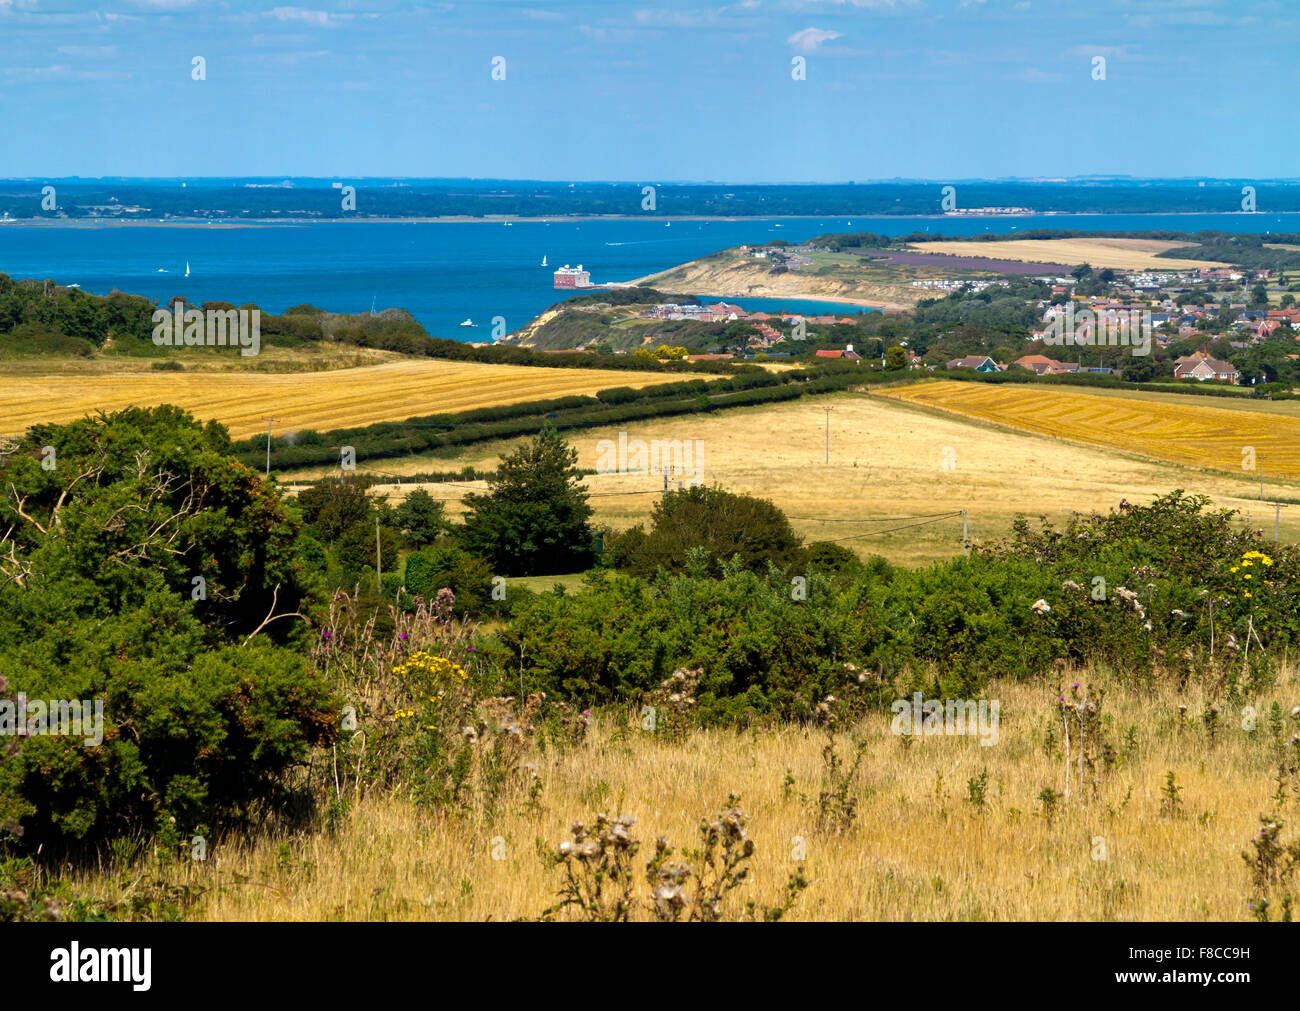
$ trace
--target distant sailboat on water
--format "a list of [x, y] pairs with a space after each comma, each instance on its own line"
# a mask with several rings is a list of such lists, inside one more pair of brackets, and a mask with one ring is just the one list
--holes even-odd
[[541, 263], [541, 267], [548, 267], [547, 257], [545, 254]]
[[188, 259], [186, 265], [185, 277], [190, 277], [190, 265]]

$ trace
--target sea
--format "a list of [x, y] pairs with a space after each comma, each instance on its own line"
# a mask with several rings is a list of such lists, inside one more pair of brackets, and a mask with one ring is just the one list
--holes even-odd
[[[522, 220], [511, 222], [356, 222], [129, 225], [0, 225], [0, 272], [24, 279], [49, 279], [101, 295], [115, 289], [165, 301], [179, 294], [191, 305], [206, 301], [251, 302], [274, 314], [305, 302], [331, 312], [352, 313], [398, 307], [410, 311], [434, 337], [487, 342], [498, 316], [510, 333], [571, 294], [552, 288], [555, 267], [582, 265], [596, 284], [630, 281], [728, 247], [783, 239], [793, 243], [826, 233], [865, 232], [894, 235], [928, 231], [945, 235], [1008, 234], [1039, 228], [1117, 231], [1210, 229], [1238, 233], [1300, 232], [1300, 213], [1223, 214], [1111, 214], [968, 218], [906, 217], [691, 219]], [[810, 314], [858, 312], [861, 307], [825, 301], [728, 298], [750, 310], [782, 308]]]

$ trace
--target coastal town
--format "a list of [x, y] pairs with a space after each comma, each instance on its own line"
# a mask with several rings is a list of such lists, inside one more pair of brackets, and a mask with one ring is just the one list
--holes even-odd
[[[1300, 307], [1285, 269], [1235, 267], [1211, 263], [1195, 267], [1123, 269], [1017, 262], [987, 257], [929, 254], [920, 245], [900, 248], [844, 246], [857, 237], [830, 236], [793, 245], [779, 241], [737, 248], [734, 253], [771, 275], [813, 275], [829, 255], [869, 265], [892, 259], [920, 276], [906, 282], [923, 294], [911, 315], [930, 306], [1003, 303], [1020, 306], [1019, 323], [1000, 340], [962, 325], [927, 335], [907, 332], [907, 312], [896, 307], [871, 310], [845, 303], [843, 312], [808, 313], [772, 307], [745, 308], [744, 299], [689, 297], [624, 306], [628, 324], [645, 324], [644, 346], [608, 346], [605, 335], [561, 347], [540, 347], [550, 353], [570, 352], [660, 355], [665, 347], [682, 346], [674, 356], [694, 361], [726, 360], [828, 359], [909, 370], [969, 370], [986, 373], [1026, 370], [1038, 376], [1093, 374], [1150, 378], [1153, 369], [1175, 380], [1251, 385], [1268, 374], [1248, 375], [1237, 358], [1253, 350], [1267, 349], [1269, 359], [1300, 366]], [[554, 287], [577, 292], [598, 290], [587, 269], [565, 265], [554, 272]], [[679, 337], [654, 349], [659, 327]], [[607, 287], [627, 297], [627, 285]], [[1135, 363], [1138, 358], [1151, 358], [1151, 366]], [[597, 301], [594, 310], [611, 308]]]

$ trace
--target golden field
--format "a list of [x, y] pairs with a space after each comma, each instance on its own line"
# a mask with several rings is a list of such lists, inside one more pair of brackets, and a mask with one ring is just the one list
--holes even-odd
[[1289, 413], [1224, 408], [1183, 397], [1182, 402], [1141, 400], [1021, 386], [944, 381], [897, 388], [886, 393], [908, 403], [936, 408], [993, 423], [1197, 467], [1209, 468], [1245, 475], [1258, 474], [1242, 468], [1253, 459], [1270, 476], [1293, 480], [1300, 478], [1300, 419]]
[[[840, 756], [851, 759], [854, 743], [866, 743], [860, 770], [847, 795], [857, 799], [857, 820], [846, 832], [818, 826], [817, 799], [824, 786], [826, 732], [787, 724], [746, 731], [694, 731], [680, 745], [661, 743], [635, 728], [620, 739], [611, 713], [601, 713], [587, 740], [567, 752], [531, 753], [543, 786], [533, 805], [518, 786], [489, 818], [481, 812], [430, 817], [397, 797], [362, 800], [334, 833], [271, 835], [215, 843], [202, 864], [184, 860], [163, 871], [166, 880], [205, 890], [189, 917], [203, 920], [535, 920], [554, 900], [562, 873], [542, 862], [578, 819], [590, 824], [598, 811], [636, 815], [638, 900], [648, 895], [642, 869], [661, 833], [676, 847], [697, 845], [699, 818], [722, 811], [729, 793], [739, 793], [756, 852], [750, 877], [726, 907], [728, 920], [741, 916], [746, 898], [774, 906], [789, 874], [802, 864], [810, 881], [788, 918], [795, 920], [1110, 920], [1239, 921], [1249, 919], [1250, 878], [1243, 856], [1264, 812], [1283, 821], [1283, 843], [1295, 838], [1300, 819], [1300, 785], [1291, 774], [1280, 802], [1266, 712], [1275, 699], [1287, 710], [1300, 701], [1294, 672], [1269, 694], [1250, 700], [1261, 716], [1253, 734], [1241, 729], [1238, 708], [1194, 685], [1180, 695], [1168, 688], [1134, 691], [1078, 671], [1091, 698], [1104, 686], [1103, 737], [1119, 754], [1113, 767], [1081, 794], [1075, 768], [1068, 800], [1055, 684], [993, 683], [987, 696], [1000, 702], [998, 744], [984, 747], [976, 737], [940, 736], [909, 739], [891, 734], [889, 713], [871, 714], [836, 737]], [[133, 871], [70, 872], [68, 879], [81, 895], [121, 900], [158, 873], [143, 860]], [[1213, 741], [1200, 716], [1210, 702], [1224, 709]], [[972, 804], [970, 781], [987, 770], [984, 806]], [[1062, 797], [1049, 818], [1040, 794], [1049, 787]], [[1165, 805], [1166, 776], [1174, 773], [1178, 808]], [[1284, 737], [1300, 727], [1288, 717]]]
[[[863, 554], [880, 554], [896, 562], [916, 565], [961, 552], [961, 519], [955, 515], [916, 527], [906, 518], [968, 509], [968, 529], [973, 542], [1005, 535], [1018, 514], [1062, 520], [1073, 511], [1109, 510], [1122, 499], [1140, 503], [1177, 489], [1210, 495], [1217, 504], [1242, 510], [1246, 520], [1271, 532], [1275, 518], [1272, 502], [1258, 503], [1258, 478], [1230, 467], [1221, 472], [1114, 451], [1106, 446], [1063, 441], [1037, 432], [1007, 430], [974, 419], [917, 408], [898, 398], [940, 388], [934, 384], [888, 390], [886, 395], [841, 394], [703, 415], [652, 419], [623, 425], [630, 439], [699, 440], [702, 480], [770, 499], [788, 513], [795, 528], [809, 540], [836, 539]], [[645, 520], [664, 485], [661, 475], [597, 474], [585, 478], [598, 521], [620, 529]], [[359, 463], [359, 471], [393, 478], [376, 489], [396, 503], [417, 485], [398, 479], [407, 475], [472, 466], [494, 470], [499, 454], [518, 446], [519, 440], [477, 444], [447, 454]], [[599, 440], [619, 438], [619, 428], [593, 428], [564, 434], [579, 453], [579, 467], [595, 469]], [[1154, 412], [1162, 417], [1179, 406], [1083, 394], [1092, 410]], [[1300, 424], [1300, 419], [1227, 409], [1228, 424], [1252, 430]], [[423, 485], [457, 516], [465, 492], [484, 489], [483, 482]], [[1296, 498], [1300, 487], [1266, 470], [1265, 495]], [[1284, 540], [1300, 540], [1300, 509], [1283, 507], [1279, 532]], [[974, 392], [1000, 392], [1009, 388], [953, 383]], [[1261, 458], [1268, 469], [1270, 443], [1260, 443]], [[829, 405], [830, 463], [824, 463]]]
[[1073, 266], [1086, 262], [1094, 268], [1188, 270], [1211, 265], [1211, 261], [1196, 261], [1156, 257], [1156, 253], [1188, 245], [1188, 243], [1146, 239], [1097, 237], [1041, 240], [971, 241], [943, 241], [919, 243], [908, 247], [915, 251], [962, 256], [981, 256], [1023, 262], [1045, 262]]
[[95, 411], [172, 404], [185, 408], [201, 420], [216, 420], [226, 425], [235, 440], [266, 432], [265, 416], [274, 416], [276, 434], [302, 429], [326, 430], [572, 395], [591, 395], [602, 389], [620, 386], [642, 387], [681, 379], [666, 373], [532, 367], [420, 359], [404, 359], [379, 365], [323, 371], [270, 374], [262, 372], [216, 371], [161, 372], [142, 368], [138, 371], [40, 372], [5, 367], [0, 382], [0, 415], [5, 433], [19, 432], [39, 422], [65, 423]]

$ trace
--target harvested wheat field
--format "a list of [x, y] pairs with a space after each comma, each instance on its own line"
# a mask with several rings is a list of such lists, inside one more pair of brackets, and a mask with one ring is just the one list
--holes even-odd
[[1266, 475], [1293, 480], [1300, 478], [1300, 418], [1273, 412], [1220, 408], [1192, 402], [1172, 403], [1021, 386], [980, 384], [948, 381], [897, 388], [886, 393], [900, 400], [1003, 425], [1179, 463], [1241, 474], [1257, 475], [1252, 465], [1257, 462]]
[[662, 373], [516, 366], [420, 359], [359, 368], [282, 374], [219, 372], [116, 372], [109, 376], [55, 374], [6, 377], [0, 386], [0, 428], [13, 433], [39, 422], [65, 423], [98, 410], [112, 411], [131, 406], [178, 405], [202, 420], [216, 420], [226, 425], [234, 439], [266, 432], [266, 415], [276, 418], [276, 432], [310, 429], [324, 431], [435, 414], [573, 395], [591, 395], [599, 390], [619, 386], [639, 387], [678, 380], [678, 376]]
[[[788, 513], [795, 528], [809, 540], [836, 540], [864, 554], [880, 554], [896, 562], [915, 565], [961, 553], [961, 510], [966, 508], [969, 535], [974, 543], [1006, 534], [1017, 514], [1061, 520], [1074, 511], [1110, 510], [1122, 499], [1140, 503], [1177, 489], [1210, 495], [1218, 505], [1242, 510], [1246, 520], [1271, 532], [1275, 517], [1272, 502], [1258, 503], [1258, 479], [1241, 471], [1221, 473], [1119, 453], [1106, 447], [1064, 442], [1039, 434], [1007, 430], [957, 416], [917, 409], [889, 396], [839, 394], [787, 403], [628, 423], [622, 428], [596, 428], [564, 433], [579, 454], [578, 466], [595, 470], [600, 440], [618, 441], [620, 429], [631, 439], [699, 442], [700, 479], [734, 491], [767, 497]], [[620, 529], [646, 520], [665, 483], [662, 474], [590, 474], [585, 480], [598, 521]], [[458, 470], [466, 464], [492, 471], [500, 454], [519, 445], [519, 441], [484, 443], [463, 448], [454, 457], [413, 457], [359, 464], [360, 472], [398, 477], [438, 470]], [[423, 484], [433, 496], [447, 501], [454, 517], [467, 490], [484, 490], [482, 483]], [[1138, 409], [1163, 415], [1171, 409], [1161, 405], [1096, 397], [1087, 402], [1099, 411]], [[1300, 425], [1300, 420], [1229, 410], [1232, 425]], [[1280, 535], [1283, 540], [1300, 540], [1300, 508], [1281, 509]], [[1266, 476], [1265, 494], [1295, 498], [1298, 488]], [[416, 485], [393, 482], [376, 488], [395, 504]], [[826, 463], [826, 406], [830, 406], [830, 463]], [[954, 383], [978, 391], [1007, 389]], [[939, 389], [937, 384], [896, 391]]]
[[[676, 848], [698, 846], [700, 818], [722, 812], [729, 794], [738, 794], [755, 850], [749, 878], [725, 900], [724, 919], [743, 919], [749, 898], [762, 910], [780, 904], [787, 878], [801, 866], [809, 882], [787, 916], [794, 920], [1116, 920], [1249, 921], [1250, 872], [1242, 857], [1266, 812], [1284, 823], [1283, 843], [1295, 838], [1300, 788], [1293, 772], [1278, 782], [1276, 739], [1300, 728], [1287, 713], [1300, 699], [1294, 673], [1252, 703], [1260, 716], [1256, 730], [1243, 732], [1237, 706], [1201, 686], [1138, 691], [1076, 671], [1090, 698], [1105, 687], [1099, 748], [1114, 752], [1079, 769], [1072, 761], [1068, 787], [1057, 685], [993, 682], [986, 697], [999, 703], [996, 745], [982, 746], [978, 736], [903, 736], [892, 733], [890, 713], [877, 711], [847, 726], [834, 740], [847, 770], [859, 742], [864, 749], [858, 772], [847, 784], [829, 782], [823, 729], [779, 724], [747, 731], [695, 729], [679, 744], [660, 743], [638, 729], [637, 717], [619, 733], [615, 712], [601, 712], [585, 741], [564, 750], [526, 753], [542, 784], [532, 800], [524, 776], [493, 807], [434, 818], [399, 798], [362, 799], [332, 832], [217, 841], [204, 864], [183, 860], [163, 871], [171, 882], [197, 886], [204, 894], [190, 918], [214, 920], [533, 920], [555, 901], [563, 873], [545, 863], [576, 820], [592, 824], [598, 812], [635, 815], [634, 919], [653, 919], [644, 870], [660, 834]], [[145, 860], [138, 871], [71, 875], [79, 893], [117, 899], [158, 872]], [[1274, 699], [1282, 705], [1280, 729], [1267, 715]], [[841, 798], [822, 807], [818, 797], [827, 789]], [[1201, 716], [1214, 703], [1222, 714], [1209, 723]]]
[[909, 247], [915, 251], [963, 256], [984, 256], [1015, 261], [1045, 262], [1072, 265], [1087, 263], [1094, 268], [1188, 270], [1207, 266], [1212, 261], [1196, 261], [1156, 257], [1157, 253], [1187, 245], [1188, 243], [1146, 239], [1093, 237], [1064, 239], [985, 241], [940, 241], [915, 244]]

